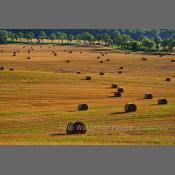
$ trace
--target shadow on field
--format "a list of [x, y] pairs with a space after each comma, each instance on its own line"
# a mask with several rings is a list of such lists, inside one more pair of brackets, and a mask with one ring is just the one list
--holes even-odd
[[138, 98], [135, 100], [144, 100], [144, 98]]
[[121, 112], [117, 112], [111, 113], [112, 115], [119, 114], [123, 114], [127, 113], [123, 111]]
[[56, 134], [51, 134], [51, 136], [64, 136], [68, 134], [63, 133], [54, 133]]
[[150, 106], [159, 106], [161, 105], [155, 104], [150, 104]]
[[108, 98], [117, 98], [115, 99], [120, 98], [122, 97], [109, 96], [105, 97]]

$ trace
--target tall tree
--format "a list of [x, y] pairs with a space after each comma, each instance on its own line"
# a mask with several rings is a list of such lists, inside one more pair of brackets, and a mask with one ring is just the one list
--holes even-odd
[[55, 33], [51, 33], [53, 34], [50, 34], [49, 39], [53, 41], [52, 42], [53, 44], [54, 40], [58, 39], [57, 38]]
[[27, 40], [28, 41], [32, 41], [34, 38], [34, 33], [33, 32], [29, 32], [25, 34], [25, 36]]
[[22, 40], [23, 37], [24, 39], [24, 34], [21, 32], [20, 32], [17, 34], [19, 39]]
[[153, 48], [155, 43], [151, 40], [150, 39], [145, 37], [142, 41], [143, 46], [146, 47], [148, 52], [151, 51], [149, 50]]
[[67, 34], [65, 33], [60, 33], [60, 39], [62, 42], [63, 44], [63, 41], [67, 39]]
[[46, 31], [41, 31], [38, 36], [38, 39], [41, 39], [43, 43], [44, 38], [45, 40], [47, 36], [45, 32]]
[[74, 35], [72, 34], [68, 34], [67, 38], [70, 44], [71, 44], [72, 40], [74, 40]]
[[8, 39], [8, 32], [5, 30], [0, 30], [0, 44], [2, 44], [7, 43]]

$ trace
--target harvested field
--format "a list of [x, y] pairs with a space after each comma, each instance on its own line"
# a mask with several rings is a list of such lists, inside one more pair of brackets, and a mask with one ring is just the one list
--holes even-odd
[[[113, 49], [104, 48], [108, 54], [103, 57], [110, 60], [100, 64], [96, 59], [100, 53], [99, 48], [68, 46], [54, 46], [54, 50], [57, 55], [54, 55], [48, 45], [40, 45], [9, 44], [5, 45], [0, 45], [0, 50], [4, 50], [0, 54], [0, 67], [3, 68], [0, 72], [0, 145], [50, 145], [71, 144], [81, 145], [112, 144], [133, 145], [142, 144], [175, 145], [175, 76], [175, 65], [171, 61], [174, 56], [170, 55], [166, 55], [162, 57], [158, 55], [146, 55], [139, 53], [134, 53], [126, 54]], [[80, 134], [66, 135], [66, 128], [69, 123], [76, 121], [83, 122], [86, 126], [86, 134]], [[120, 87], [124, 88], [124, 92], [120, 98], [115, 98], [113, 95], [115, 89], [110, 88], [112, 83], [116, 83]], [[125, 113], [123, 106], [128, 103], [133, 103], [137, 105], [137, 112]], [[83, 111], [78, 111], [77, 106], [84, 103], [88, 105], [90, 109]], [[145, 92], [149, 92], [154, 95], [154, 99], [146, 100], [142, 97]], [[166, 98], [169, 104], [163, 105], [158, 105], [156, 101], [160, 98]], [[124, 68], [124, 73], [118, 75], [118, 69], [122, 65]], [[93, 78], [89, 81], [84, 81], [87, 75]], [[170, 82], [164, 81], [168, 77], [172, 77]], [[142, 57], [146, 57], [149, 61], [142, 61]], [[101, 71], [106, 73], [102, 76], [98, 76]], [[11, 53], [20, 50], [15, 56]], [[13, 71], [8, 70], [13, 67]], [[69, 65], [66, 60], [70, 61]], [[79, 71], [81, 74], [75, 73]], [[29, 57], [33, 58], [28, 60]]]

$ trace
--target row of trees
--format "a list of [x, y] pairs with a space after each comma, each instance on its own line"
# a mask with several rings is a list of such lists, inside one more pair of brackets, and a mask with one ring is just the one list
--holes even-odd
[[55, 43], [56, 39], [59, 44], [60, 40], [62, 44], [65, 40], [71, 45], [73, 40], [77, 41], [83, 41], [85, 45], [86, 44], [103, 44], [109, 46], [114, 46], [118, 48], [118, 49], [129, 50], [135, 50], [133, 51], [141, 50], [145, 50], [149, 51], [153, 50], [157, 50], [164, 49], [162, 50], [172, 51], [175, 46], [175, 35], [171, 35], [170, 37], [164, 38], [161, 37], [159, 32], [156, 30], [150, 34], [149, 33], [149, 38], [147, 33], [146, 37], [143, 32], [139, 32], [136, 29], [137, 35], [132, 32], [128, 29], [128, 32], [123, 32], [119, 30], [116, 30], [111, 33], [113, 34], [103, 33], [99, 33], [93, 34], [89, 32], [85, 32], [78, 34], [67, 34], [63, 32], [58, 32], [52, 33], [48, 35], [44, 30], [40, 32], [37, 37], [33, 32], [22, 33], [22, 32], [15, 33], [9, 32], [5, 30], [0, 30], [0, 43], [12, 42], [23, 41], [24, 37], [28, 42], [33, 42], [33, 39], [37, 39], [37, 42], [44, 42], [44, 39], [48, 39]]

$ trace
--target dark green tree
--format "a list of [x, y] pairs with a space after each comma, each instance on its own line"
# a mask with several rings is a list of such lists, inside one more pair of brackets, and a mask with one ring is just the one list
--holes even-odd
[[38, 36], [38, 39], [41, 39], [43, 43], [44, 38], [45, 40], [47, 36], [45, 32], [46, 31], [41, 31]]
[[5, 30], [0, 30], [0, 44], [3, 44], [8, 42], [8, 32]]

